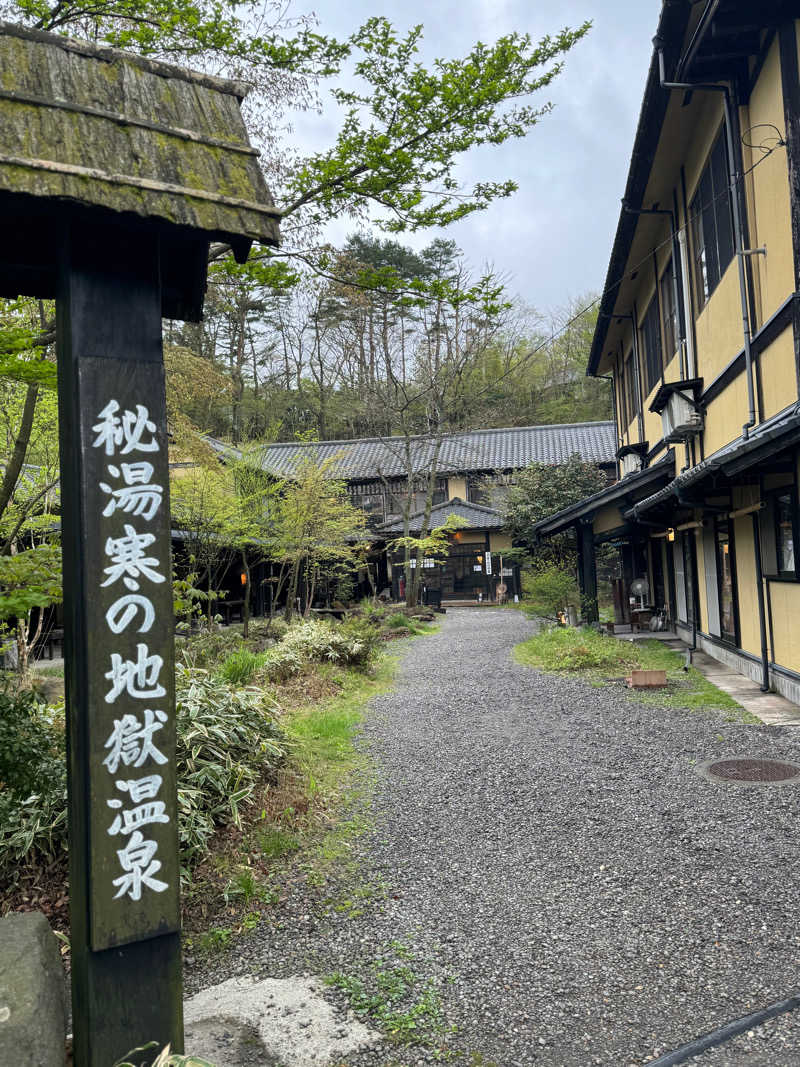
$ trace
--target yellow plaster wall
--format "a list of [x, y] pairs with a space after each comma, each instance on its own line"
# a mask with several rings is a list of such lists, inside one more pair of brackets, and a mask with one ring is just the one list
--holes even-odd
[[743, 347], [743, 333], [741, 303], [737, 266], [735, 256], [729, 264], [717, 287], [696, 319], [696, 346], [698, 375], [704, 378], [706, 388]]
[[456, 497], [466, 500], [467, 494], [466, 478], [458, 476], [450, 476], [448, 479], [448, 496], [451, 500]]
[[593, 521], [593, 529], [594, 533], [599, 534], [613, 529], [619, 526], [624, 522], [619, 509], [615, 506], [608, 506], [598, 511]]
[[[786, 149], [778, 149], [762, 160], [762, 153], [750, 150], [751, 158], [747, 167], [759, 162], [749, 177], [750, 207], [749, 216], [751, 245], [756, 248], [766, 244], [768, 255], [753, 257], [753, 265], [757, 273], [760, 292], [760, 308], [759, 325], [769, 318], [794, 289], [794, 271], [792, 247], [789, 184]], [[747, 139], [760, 144], [760, 134], [768, 136], [772, 131], [766, 128], [767, 123], [783, 130], [785, 125], [778, 39], [776, 35], [750, 98], [745, 128], [765, 124], [763, 128], [753, 130], [755, 136]]]
[[761, 379], [764, 410], [761, 417], [767, 418], [783, 410], [797, 400], [797, 379], [795, 363], [793, 332], [790, 324], [767, 349], [763, 350], [759, 357], [761, 372]]
[[747, 389], [745, 375], [741, 374], [710, 404], [705, 416], [703, 441], [706, 458], [724, 445], [740, 436], [743, 425], [747, 419]]
[[639, 432], [638, 417], [635, 416], [628, 425], [625, 432], [626, 444], [630, 444], [639, 443]]
[[662, 428], [662, 420], [660, 414], [648, 410], [661, 383], [660, 379], [645, 401], [644, 419], [645, 433], [645, 439], [648, 443], [648, 448], [651, 448], [661, 440], [663, 435]]
[[752, 520], [751, 516], [743, 516], [733, 521], [733, 526], [740, 636], [740, 647], [751, 654], [760, 655], [760, 637]]
[[490, 551], [499, 553], [512, 547], [510, 535], [500, 532], [490, 532]]
[[793, 671], [800, 671], [800, 584], [786, 582], [769, 582], [772, 609], [774, 644], [773, 659], [777, 664]]

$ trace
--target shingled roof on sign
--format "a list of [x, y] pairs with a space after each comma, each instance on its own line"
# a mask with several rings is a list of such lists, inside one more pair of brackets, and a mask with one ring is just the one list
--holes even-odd
[[[617, 444], [614, 422], [587, 422], [581, 423], [468, 431], [446, 434], [441, 442], [437, 466], [440, 473], [520, 469], [532, 462], [561, 464], [577, 453], [584, 461], [610, 465], [614, 463]], [[330, 475], [346, 479], [406, 476], [405, 438], [387, 437], [310, 443], [287, 442], [267, 445], [261, 454], [262, 468], [277, 477], [291, 477], [306, 458], [321, 462], [334, 458]], [[429, 469], [434, 447], [434, 441], [428, 435], [410, 438], [413, 470], [423, 471]]]
[[4, 224], [21, 212], [48, 219], [31, 239], [21, 241], [20, 262], [0, 276], [0, 295], [48, 295], [47, 256], [54, 259], [53, 236], [45, 254], [36, 257], [29, 247], [48, 238], [56, 211], [70, 209], [112, 212], [115, 217], [143, 219], [173, 231], [169, 240], [195, 241], [216, 239], [230, 244], [238, 260], [243, 263], [254, 240], [273, 246], [279, 242], [278, 213], [266, 185], [256, 151], [250, 144], [239, 106], [248, 89], [243, 84], [202, 74], [120, 51], [0, 22], [0, 197]]

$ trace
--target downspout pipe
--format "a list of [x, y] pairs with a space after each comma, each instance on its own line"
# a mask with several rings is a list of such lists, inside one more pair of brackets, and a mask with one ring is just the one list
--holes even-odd
[[[695, 376], [688, 373], [687, 360], [687, 346], [688, 318], [680, 315], [679, 302], [678, 273], [679, 268], [684, 279], [684, 291], [687, 287], [686, 280], [688, 276], [684, 274], [675, 216], [671, 209], [651, 208], [634, 209], [623, 199], [623, 210], [628, 213], [638, 215], [647, 214], [668, 216], [670, 221], [672, 252], [672, 263], [673, 315], [677, 316], [680, 335], [678, 339], [679, 343], [681, 375], [683, 379]], [[685, 463], [682, 470], [686, 470], [691, 466], [689, 444], [688, 439], [684, 442], [685, 456]]]
[[[615, 424], [615, 430], [619, 431], [617, 406], [615, 385], [613, 375], [595, 375], [594, 377], [600, 380], [605, 380], [611, 383], [612, 416]], [[619, 432], [617, 432], [617, 436], [618, 444], [621, 443], [621, 436]]]
[[768, 692], [770, 688], [768, 645], [763, 580], [761, 543], [759, 513], [753, 510], [752, 515], [755, 567], [755, 571], [761, 651], [761, 657], [762, 679], [760, 687], [762, 692]]
[[676, 89], [688, 91], [715, 91], [723, 94], [729, 187], [734, 208], [733, 213], [735, 252], [738, 270], [743, 330], [748, 402], [748, 419], [742, 428], [742, 437], [747, 439], [750, 430], [756, 423], [756, 415], [751, 344], [751, 332], [744, 257], [747, 253], [743, 245], [743, 228], [742, 201], [734, 153], [733, 134], [733, 107], [730, 89], [727, 85], [710, 83], [670, 82], [666, 80], [664, 53], [664, 42], [656, 36], [653, 43], [658, 55], [660, 84], [663, 89]]
[[[623, 209], [626, 213], [636, 215], [660, 215], [669, 217], [673, 264], [672, 277], [673, 301], [674, 315], [678, 317], [679, 334], [681, 325], [681, 317], [679, 313], [679, 305], [678, 272], [680, 260], [675, 214], [671, 209], [657, 208], [632, 208], [623, 198], [622, 205]], [[685, 354], [685, 337], [681, 335], [677, 338], [680, 344], [680, 357], [681, 377], [687, 377]]]

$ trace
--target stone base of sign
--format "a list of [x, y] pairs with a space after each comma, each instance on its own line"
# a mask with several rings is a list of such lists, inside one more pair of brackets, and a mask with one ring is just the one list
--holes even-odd
[[184, 1006], [185, 1052], [227, 1067], [293, 1067], [312, 1063], [321, 1067], [341, 1063], [344, 1057], [380, 1043], [381, 1035], [369, 1029], [350, 1015], [341, 1015], [322, 995], [323, 985], [309, 977], [260, 980], [245, 977], [231, 979], [202, 991], [186, 1001]]
[[66, 1015], [66, 991], [65, 976], [58, 942], [45, 917], [39, 912], [10, 915], [0, 920], [0, 1064], [8, 1064], [14, 1067], [63, 1067], [65, 1060]]

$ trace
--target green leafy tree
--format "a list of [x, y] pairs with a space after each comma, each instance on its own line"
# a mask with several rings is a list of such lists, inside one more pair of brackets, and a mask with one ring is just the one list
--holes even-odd
[[46, 608], [61, 600], [60, 549], [54, 545], [53, 529], [58, 501], [58, 430], [54, 364], [52, 360], [53, 325], [48, 306], [28, 299], [0, 302], [0, 531], [0, 619], [6, 635], [13, 635], [18, 670], [26, 675], [33, 649], [42, 635]]
[[[375, 207], [383, 214], [379, 224], [391, 232], [446, 225], [511, 194], [518, 188], [514, 180], [479, 182], [466, 191], [455, 176], [458, 158], [470, 149], [523, 137], [551, 107], [546, 101], [535, 104], [526, 101], [548, 87], [562, 69], [564, 55], [588, 32], [589, 22], [535, 41], [527, 34], [511, 33], [490, 44], [478, 43], [459, 59], [436, 59], [428, 69], [417, 58], [423, 31], [419, 25], [400, 37], [385, 17], [371, 17], [344, 42], [318, 33], [310, 20], [289, 20], [279, 4], [263, 5], [255, 0], [98, 0], [88, 6], [84, 0], [0, 0], [0, 13], [10, 20], [180, 62], [194, 63], [248, 81], [256, 94], [251, 119], [271, 148], [267, 156], [277, 200], [285, 218], [302, 217], [303, 224], [318, 226], [344, 215], [365, 217]], [[344, 112], [342, 126], [330, 147], [288, 165], [277, 134], [280, 117], [270, 117], [267, 101], [276, 112], [315, 104], [317, 87], [324, 78], [336, 79], [329, 93]], [[353, 88], [342, 87], [345, 63], [354, 76]]]
[[364, 513], [349, 502], [343, 483], [332, 477], [336, 456], [320, 463], [310, 456], [299, 466], [292, 479], [281, 484], [272, 509], [271, 531], [268, 548], [271, 558], [281, 565], [286, 593], [286, 618], [292, 618], [302, 579], [305, 587], [305, 615], [309, 613], [320, 580], [334, 580], [356, 568], [364, 557], [367, 546]]
[[571, 505], [603, 488], [607, 483], [606, 475], [598, 466], [583, 461], [579, 455], [573, 455], [565, 463], [558, 465], [534, 463], [520, 471], [515, 478], [515, 484], [508, 492], [503, 509], [505, 525], [515, 543], [526, 548], [531, 553], [574, 564], [574, 550], [566, 535], [550, 539], [544, 549], [534, 539], [532, 528], [535, 523], [558, 511]]
[[225, 594], [218, 589], [221, 580], [237, 553], [236, 536], [239, 529], [239, 512], [231, 470], [220, 465], [211, 453], [204, 462], [198, 461], [185, 467], [173, 469], [170, 481], [170, 500], [172, 523], [179, 531], [185, 554], [182, 577], [189, 581], [189, 574], [193, 575], [191, 584], [205, 588], [207, 619], [210, 628], [213, 623], [213, 606], [215, 601]]
[[413, 607], [418, 603], [420, 590], [423, 579], [423, 560], [432, 559], [442, 562], [446, 559], [450, 548], [450, 534], [464, 527], [464, 520], [453, 514], [448, 516], [445, 523], [426, 532], [420, 531], [418, 536], [408, 533], [392, 540], [388, 545], [389, 550], [402, 554], [402, 561], [404, 569], [406, 596], [406, 604]]

